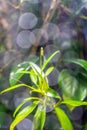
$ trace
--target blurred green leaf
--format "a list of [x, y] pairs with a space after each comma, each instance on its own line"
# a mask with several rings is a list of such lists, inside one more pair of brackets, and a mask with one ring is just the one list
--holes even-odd
[[84, 126], [84, 130], [87, 130], [87, 122]]
[[79, 83], [77, 95], [79, 98], [79, 99], [84, 100], [86, 98], [87, 94], [87, 77], [83, 76], [81, 72], [81, 75], [80, 72], [77, 76], [78, 83]]
[[41, 105], [39, 105], [35, 114], [33, 122], [33, 130], [43, 130], [44, 125], [46, 116], [46, 110], [45, 106]]
[[6, 116], [6, 112], [7, 110], [5, 106], [1, 104], [0, 105], [0, 129], [3, 124]]
[[[63, 70], [60, 74], [59, 77], [58, 82], [60, 86], [62, 89], [63, 93], [63, 97], [66, 102], [67, 98], [69, 100], [78, 100], [78, 104], [79, 103], [82, 103], [80, 102], [79, 101], [82, 101], [86, 98], [87, 94], [87, 81], [86, 80], [87, 78], [85, 77], [80, 73], [77, 74], [76, 78], [71, 75], [67, 70]], [[71, 110], [75, 108], [77, 106], [65, 104], [70, 108], [68, 109], [72, 109]]]
[[75, 77], [72, 76], [67, 70], [63, 70], [59, 75], [58, 79], [58, 83], [62, 90], [64, 97], [67, 97], [69, 99], [79, 99], [78, 95], [77, 97], [78, 87], [79, 86], [78, 82]]
[[0, 112], [6, 112], [7, 110], [5, 106], [1, 104], [0, 105]]
[[80, 15], [80, 19], [81, 18], [85, 20], [87, 20], [87, 16], [83, 15]]
[[87, 61], [83, 59], [69, 59], [64, 61], [69, 62], [71, 62], [81, 66], [82, 67], [86, 70], [87, 70]]
[[20, 111], [10, 126], [10, 130], [14, 130], [14, 127], [21, 121], [26, 117], [35, 109], [38, 104], [38, 102], [34, 102], [32, 103], [28, 106], [24, 108], [24, 109]]
[[74, 130], [72, 125], [68, 117], [62, 109], [58, 107], [56, 107], [55, 110], [55, 112], [61, 125], [63, 129], [64, 130]]
[[0, 112], [0, 129], [1, 127], [4, 123], [4, 121], [6, 117], [6, 112]]

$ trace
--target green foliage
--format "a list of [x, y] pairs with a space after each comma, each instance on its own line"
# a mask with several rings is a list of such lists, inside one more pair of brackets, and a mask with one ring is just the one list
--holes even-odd
[[81, 66], [82, 67], [87, 71], [87, 61], [82, 59], [69, 59], [65, 61], [70, 62], [71, 62]]
[[[23, 61], [25, 62], [20, 63], [16, 66], [14, 66], [10, 74], [10, 78], [9, 79], [10, 85], [12, 86], [17, 84], [24, 74], [25, 73], [21, 73], [21, 71], [25, 70], [29, 70], [30, 66], [29, 67], [29, 62], [27, 61]], [[33, 62], [35, 62], [39, 59], [35, 57], [28, 59]]]
[[10, 127], [10, 130], [14, 130], [14, 127], [27, 116], [34, 110], [38, 103], [39, 102], [33, 102], [33, 103], [26, 107], [22, 110], [20, 111], [22, 112], [19, 112], [12, 123]]
[[46, 106], [41, 105], [39, 106], [38, 107], [34, 117], [33, 124], [33, 130], [43, 130], [44, 125], [46, 116]]
[[74, 130], [72, 125], [69, 119], [65, 113], [62, 109], [58, 107], [59, 108], [55, 108], [55, 112], [61, 124], [63, 129], [66, 130]]
[[[10, 130], [14, 130], [15, 126], [21, 121], [29, 115], [35, 110], [35, 113], [33, 121], [33, 125], [32, 130], [43, 130], [46, 119], [46, 108], [49, 107], [49, 108], [52, 107], [61, 125], [64, 130], [73, 130], [73, 127], [70, 120], [64, 111], [63, 109], [62, 111], [61, 105], [64, 105], [71, 106], [71, 108], [74, 108], [78, 106], [85, 105], [87, 105], [87, 102], [80, 101], [83, 97], [83, 94], [80, 99], [78, 95], [76, 98], [76, 93], [78, 90], [78, 81], [72, 76], [71, 76], [67, 70], [63, 70], [60, 74], [58, 82], [62, 89], [63, 94], [65, 98], [62, 101], [60, 94], [50, 87], [48, 81], [47, 76], [52, 72], [54, 68], [53, 66], [49, 67], [47, 67], [50, 60], [60, 51], [57, 51], [55, 52], [44, 61], [43, 60], [43, 52], [42, 54], [43, 48], [41, 48], [40, 59], [40, 66], [34, 63], [37, 61], [34, 62], [30, 61], [31, 62], [27, 62], [18, 65], [19, 67], [12, 71], [11, 73], [14, 71], [14, 74], [12, 78], [10, 75], [10, 82], [12, 86], [2, 91], [1, 94], [15, 89], [21, 87], [27, 87], [25, 88], [29, 89], [30, 95], [30, 97], [23, 100], [21, 104], [19, 105], [18, 106], [14, 112], [13, 116], [15, 117], [15, 118], [10, 126]], [[16, 84], [24, 74], [29, 74], [29, 76], [32, 82], [32, 86], [30, 85], [25, 84], [21, 83], [20, 84]], [[26, 103], [29, 102], [29, 105], [28, 105], [21, 110], [20, 110], [25, 103]], [[16, 81], [14, 81], [14, 78], [16, 78]], [[36, 95], [33, 94], [37, 93], [36, 94]], [[65, 99], [69, 98], [68, 99], [68, 100]], [[73, 109], [69, 109], [71, 110]], [[79, 99], [79, 102], [78, 100]]]
[[64, 99], [69, 99], [80, 100], [84, 100], [86, 98], [87, 94], [87, 80], [86, 82], [87, 76], [87, 61], [83, 59], [69, 59], [65, 60], [65, 62], [70, 63], [76, 64], [78, 68], [79, 65], [81, 68], [80, 67], [77, 73], [73, 72], [75, 73], [72, 73], [66, 69], [62, 70], [60, 74], [58, 79], [58, 83], [62, 90]]
[[80, 100], [84, 100], [87, 95], [87, 83], [84, 77], [79, 74], [78, 73], [77, 77], [71, 74], [68, 70], [64, 69], [65, 70], [62, 70], [60, 74], [58, 79], [58, 83], [62, 90], [63, 94], [63, 98], [66, 99]]
[[70, 100], [66, 100], [61, 102], [63, 103], [61, 104], [65, 104], [70, 105], [74, 107], [83, 105], [87, 105], [87, 102], [80, 101]]
[[4, 122], [6, 115], [6, 109], [4, 105], [0, 104], [0, 125], [1, 127], [4, 123]]
[[77, 96], [78, 86], [78, 81], [75, 79], [76, 78], [71, 75], [70, 74], [67, 70], [63, 70], [60, 74], [58, 80], [58, 82], [61, 88], [62, 88], [63, 96], [68, 98], [71, 99], [77, 99], [78, 101], [79, 97]]

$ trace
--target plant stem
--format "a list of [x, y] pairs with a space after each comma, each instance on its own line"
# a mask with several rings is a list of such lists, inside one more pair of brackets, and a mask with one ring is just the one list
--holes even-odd
[[42, 70], [43, 60], [44, 52], [43, 47], [41, 47], [40, 52], [40, 67]]

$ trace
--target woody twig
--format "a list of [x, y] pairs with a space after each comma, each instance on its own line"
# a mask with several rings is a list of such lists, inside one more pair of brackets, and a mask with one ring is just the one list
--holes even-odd
[[[57, 9], [59, 4], [60, 4], [60, 0], [52, 0], [50, 7], [46, 16], [44, 20], [43, 24], [41, 28], [41, 30], [43, 30], [44, 27], [46, 23], [50, 22], [54, 14], [56, 9]], [[41, 39], [43, 32], [44, 31], [40, 31], [41, 32], [38, 32], [35, 42], [31, 50], [30, 56], [31, 55], [35, 55], [36, 51]]]

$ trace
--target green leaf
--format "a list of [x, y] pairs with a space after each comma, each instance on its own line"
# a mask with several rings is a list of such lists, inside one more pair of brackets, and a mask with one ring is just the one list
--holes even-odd
[[65, 61], [74, 63], [81, 66], [82, 67], [86, 70], [87, 70], [87, 61], [82, 59], [67, 59], [69, 60], [65, 60]]
[[0, 94], [2, 94], [9, 91], [13, 90], [17, 88], [25, 86], [25, 84], [19, 84], [14, 86], [13, 86], [6, 89], [0, 92]]
[[19, 110], [25, 103], [30, 101], [31, 100], [39, 100], [39, 98], [35, 97], [30, 97], [25, 99], [22, 101], [23, 102], [19, 104], [17, 108], [16, 108], [14, 112], [13, 116], [14, 118], [16, 114]]
[[46, 114], [46, 109], [43, 105], [39, 105], [35, 114], [33, 122], [33, 130], [43, 130], [44, 124], [45, 124]]
[[58, 79], [58, 83], [62, 90], [63, 94], [63, 96], [68, 98], [69, 99], [74, 99], [79, 100], [79, 94], [77, 97], [79, 83], [78, 83], [77, 79], [70, 74], [67, 70], [63, 70], [59, 75]]
[[9, 91], [13, 90], [20, 87], [26, 87], [34, 91], [40, 92], [38, 91], [40, 90], [38, 90], [33, 87], [26, 84], [17, 84], [17, 85], [10, 87], [0, 92], [0, 94], [2, 94]]
[[45, 74], [44, 73], [40, 68], [39, 66], [34, 63], [31, 62], [29, 63], [31, 67], [37, 76], [39, 83], [38, 82], [39, 88], [42, 90], [40, 91], [44, 91], [48, 89], [48, 83], [46, 77], [45, 79]]
[[14, 67], [11, 72], [10, 75], [9, 81], [11, 86], [15, 85], [21, 78], [24, 74], [25, 73], [21, 73], [21, 71], [26, 70], [28, 70], [30, 68], [29, 63], [30, 62], [25, 62], [21, 63]]
[[[5, 122], [4, 122], [6, 117], [7, 109], [4, 105], [0, 104], [0, 126], [2, 126], [3, 126]], [[2, 127], [0, 127], [0, 128], [1, 128]]]
[[38, 84], [38, 80], [37, 76], [32, 69], [31, 71], [30, 69], [30, 77], [33, 83], [37, 86]]
[[50, 57], [49, 55], [48, 59], [46, 59], [42, 67], [42, 70], [44, 70], [53, 57], [58, 53], [60, 52], [58, 51], [54, 52]]
[[53, 65], [52, 67], [50, 67], [46, 70], [45, 75], [48, 76], [54, 69]]
[[87, 122], [84, 126], [84, 130], [87, 130]]
[[74, 130], [72, 125], [68, 117], [64, 111], [60, 108], [59, 107], [57, 108], [56, 106], [55, 111], [55, 112], [61, 125], [63, 129], [64, 130]]
[[39, 66], [36, 64], [32, 62], [29, 62], [29, 63], [31, 67], [35, 73], [35, 74], [39, 75], [37, 74], [41, 74], [41, 70]]
[[69, 100], [65, 100], [60, 103], [63, 104], [69, 105], [75, 107], [85, 105], [87, 105], [87, 102], [81, 101]]
[[21, 111], [20, 111], [10, 126], [10, 130], [14, 130], [15, 126], [25, 118], [35, 109], [38, 104], [38, 102], [33, 102], [32, 104], [26, 107]]
[[87, 16], [83, 15], [80, 15], [79, 17], [85, 20], [87, 20]]
[[0, 129], [2, 125], [3, 127], [4, 123], [5, 119], [6, 119], [6, 114], [8, 113], [0, 111]]
[[30, 66], [29, 67], [29, 61], [32, 61], [35, 62], [39, 59], [35, 57], [27, 59], [30, 60], [28, 61], [25, 61], [21, 63], [16, 66], [14, 66], [10, 74], [10, 76], [9, 81], [11, 86], [15, 85], [22, 77], [25, 73], [21, 73], [21, 71], [28, 70], [29, 70]]
[[43, 92], [45, 92], [49, 87], [47, 80], [45, 78], [41, 78], [41, 80], [40, 87]]
[[[74, 77], [66, 70], [64, 70], [60, 73], [59, 78], [60, 78], [60, 77], [62, 73], [62, 77], [60, 83], [59, 84], [62, 89], [63, 93], [63, 95], [64, 99], [68, 99], [81, 100], [81, 101], [85, 99], [87, 95], [87, 80], [86, 82], [87, 78], [85, 75], [84, 77], [82, 73], [80, 70], [80, 74], [79, 72], [76, 77]], [[66, 83], [65, 81], [67, 78], [68, 76], [70, 80], [69, 82], [71, 82], [71, 81], [75, 83], [68, 85], [68, 81]], [[72, 89], [74, 89], [74, 87], [76, 88], [74, 92], [73, 94], [72, 92]], [[71, 87], [69, 86], [73, 86], [70, 88], [71, 90], [68, 90], [68, 87]], [[65, 72], [65, 77], [63, 77], [64, 75]], [[75, 84], [77, 84], [76, 87], [74, 86], [76, 85]], [[60, 80], [60, 79], [57, 79], [59, 80]], [[69, 96], [68, 94], [69, 92]], [[78, 82], [76, 83], [75, 82]]]
[[79, 85], [77, 95], [79, 98], [79, 99], [84, 100], [86, 98], [87, 94], [87, 77], [83, 76], [82, 73], [77, 75], [77, 79], [79, 83]]
[[50, 88], [48, 88], [46, 95], [49, 97], [57, 98], [61, 99], [60, 95], [54, 90]]

